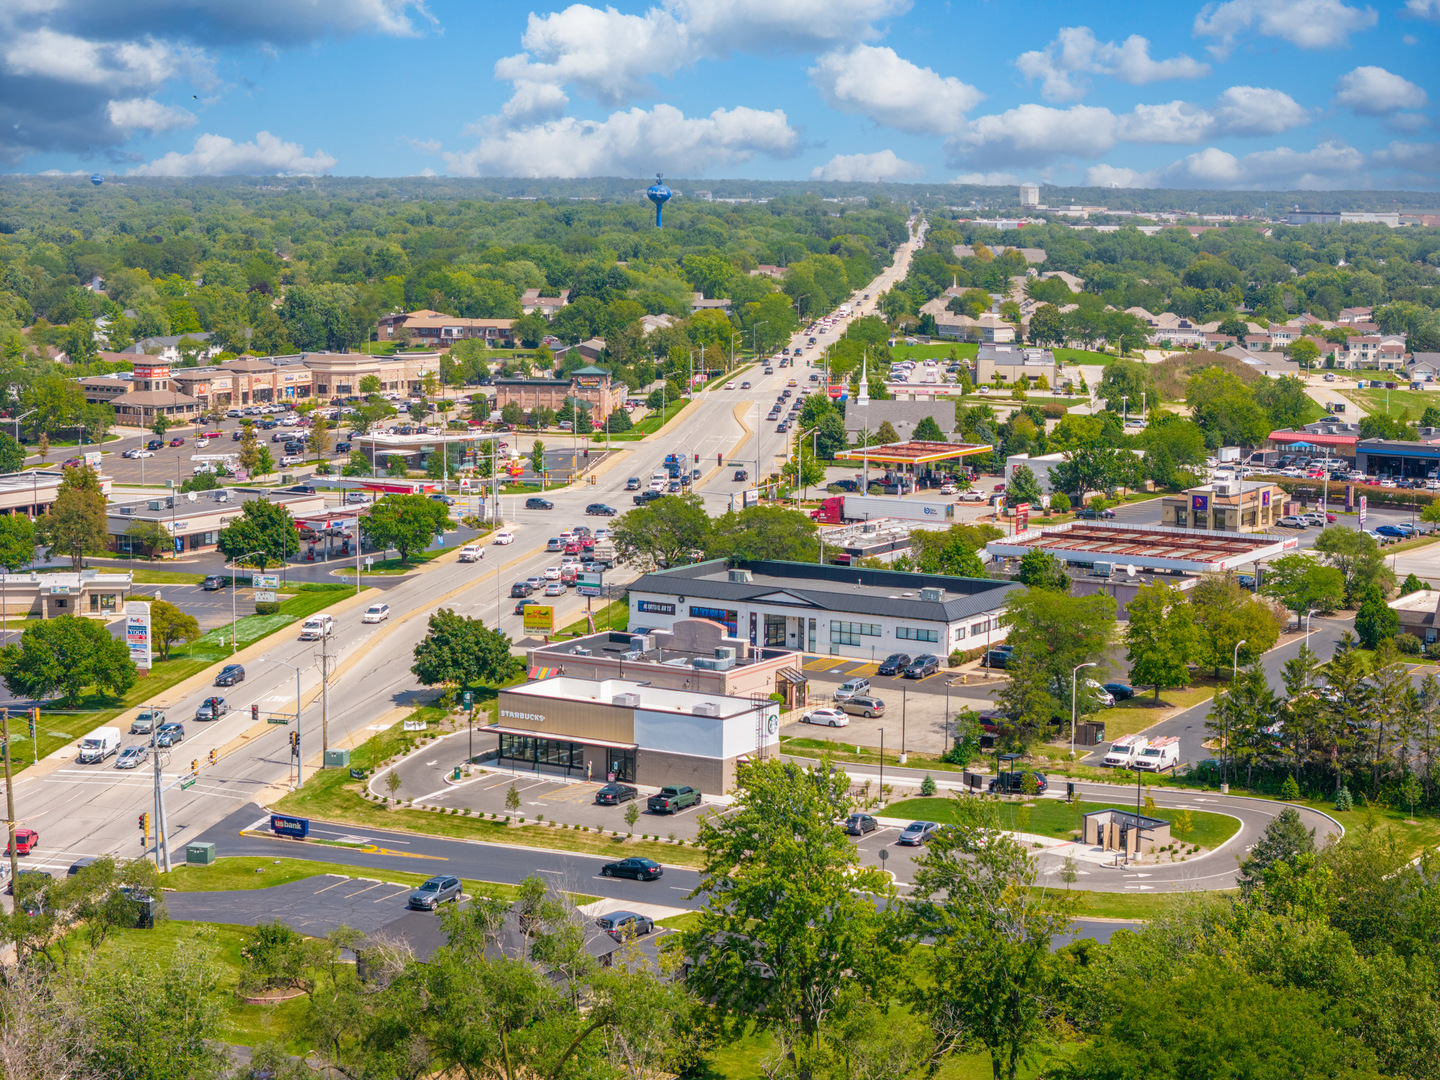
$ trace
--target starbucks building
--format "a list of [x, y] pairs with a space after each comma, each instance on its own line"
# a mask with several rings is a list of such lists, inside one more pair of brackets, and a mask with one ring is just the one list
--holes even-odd
[[688, 785], [710, 795], [733, 790], [737, 765], [778, 753], [779, 705], [763, 697], [753, 699], [666, 689], [621, 679], [592, 680], [559, 676], [499, 691], [497, 722], [487, 729], [499, 738], [499, 765], [604, 782], [609, 779], [647, 786]]

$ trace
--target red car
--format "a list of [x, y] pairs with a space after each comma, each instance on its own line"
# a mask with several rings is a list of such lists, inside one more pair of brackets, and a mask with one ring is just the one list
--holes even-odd
[[200, 436], [204, 439], [217, 439], [221, 438], [223, 433], [219, 431], [209, 431]]
[[80, 467], [83, 463], [83, 458], [77, 457], [69, 457], [63, 463], [62, 468]]
[[563, 553], [568, 554], [579, 554], [582, 548], [580, 543], [572, 540], [564, 545]]
[[185, 439], [182, 437], [175, 437], [170, 440], [168, 444], [171, 447], [183, 447], [185, 444]]
[[[19, 855], [28, 855], [39, 845], [40, 839], [38, 832], [28, 828], [17, 828], [15, 832], [15, 853]], [[5, 854], [7, 858], [11, 853], [8, 843]]]

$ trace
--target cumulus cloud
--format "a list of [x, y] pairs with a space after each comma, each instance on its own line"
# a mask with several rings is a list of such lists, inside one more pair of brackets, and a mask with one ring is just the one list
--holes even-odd
[[1364, 184], [1363, 171], [1367, 165], [1365, 154], [1341, 141], [1328, 141], [1306, 152], [1283, 147], [1238, 156], [1215, 147], [1210, 147], [1181, 159], [1164, 172], [1167, 182], [1180, 185], [1242, 189], [1341, 188]]
[[164, 105], [151, 98], [134, 98], [120, 101], [110, 101], [107, 106], [109, 120], [115, 127], [127, 132], [142, 131], [161, 133], [183, 127], [194, 126], [197, 118], [186, 109]]
[[1120, 140], [1147, 143], [1192, 144], [1224, 136], [1272, 135], [1310, 122], [1310, 113], [1284, 92], [1267, 88], [1239, 86], [1228, 88], [1221, 96], [1212, 110], [1182, 101], [1150, 105], [1137, 105], [1131, 113], [1119, 118], [1116, 134]]
[[1211, 67], [1184, 54], [1165, 60], [1155, 60], [1149, 55], [1150, 43], [1146, 38], [1134, 34], [1120, 43], [1098, 41], [1090, 27], [1061, 28], [1055, 40], [1042, 50], [1025, 52], [1014, 63], [1029, 81], [1042, 80], [1041, 94], [1050, 101], [1070, 101], [1083, 97], [1088, 88], [1087, 75], [1104, 75], [1129, 84], [1140, 85], [1168, 79], [1200, 77], [1209, 73]]
[[905, 13], [911, 6], [910, 0], [668, 0], [665, 7], [685, 22], [693, 38], [702, 42], [708, 55], [719, 55], [727, 51], [768, 52], [823, 47], [878, 36], [874, 23]]
[[808, 74], [828, 104], [843, 111], [862, 114], [887, 127], [920, 134], [940, 135], [954, 133], [964, 122], [964, 115], [985, 97], [978, 89], [953, 77], [947, 77], [903, 59], [892, 49], [861, 44], [847, 50], [838, 50], [822, 55]]
[[1002, 171], [994, 172], [972, 172], [959, 174], [953, 178], [952, 183], [963, 185], [992, 186], [1015, 186], [1020, 182], [1016, 173]]
[[812, 170], [809, 178], [816, 180], [862, 182], [877, 182], [912, 179], [924, 173], [924, 167], [900, 158], [890, 149], [868, 154], [837, 155], [825, 164]]
[[1155, 186], [1155, 176], [1153, 172], [1142, 172], [1129, 168], [1100, 164], [1087, 168], [1085, 175], [1086, 186], [1110, 188], [1142, 188]]
[[264, 42], [279, 46], [306, 44], [326, 38], [376, 32], [390, 36], [413, 36], [420, 32], [420, 23], [434, 23], [422, 0], [246, 0], [242, 3], [218, 3], [213, 0], [38, 0], [17, 5], [23, 14], [41, 14], [49, 24], [94, 37], [156, 35], [220, 46], [241, 42]]
[[199, 137], [190, 153], [171, 152], [149, 163], [129, 170], [129, 175], [175, 177], [226, 175], [318, 174], [328, 172], [337, 160], [319, 149], [308, 157], [300, 144], [284, 141], [266, 131], [260, 131], [252, 142], [239, 143], [220, 135], [206, 134]]
[[1112, 149], [1116, 138], [1116, 118], [1108, 109], [1081, 105], [1061, 109], [1035, 104], [1025, 104], [998, 114], [980, 117], [965, 124], [947, 145], [953, 154], [963, 157], [983, 156], [987, 162], [998, 164], [1041, 164], [1058, 156], [1097, 157]]
[[462, 153], [450, 152], [443, 155], [450, 173], [463, 176], [571, 177], [605, 175], [640, 175], [658, 170], [684, 175], [698, 175], [713, 167], [740, 164], [759, 154], [784, 157], [794, 154], [800, 138], [781, 110], [762, 111], [749, 108], [717, 109], [707, 117], [688, 117], [672, 106], [661, 104], [648, 111], [637, 108], [614, 113], [601, 122], [564, 117], [521, 128], [497, 129], [482, 136], [479, 146]]
[[1352, 7], [1341, 0], [1227, 0], [1219, 5], [1209, 4], [1194, 18], [1195, 35], [1218, 39], [1208, 50], [1219, 58], [1228, 55], [1238, 37], [1253, 33], [1279, 38], [1305, 50], [1347, 45], [1350, 35], [1377, 25], [1378, 17], [1373, 8]]
[[1379, 66], [1360, 66], [1342, 76], [1336, 84], [1336, 102], [1349, 108], [1361, 116], [1384, 116], [1403, 109], [1417, 109], [1428, 105], [1428, 95], [1422, 87]]
[[1402, 12], [1411, 17], [1440, 21], [1440, 0], [1408, 0]]

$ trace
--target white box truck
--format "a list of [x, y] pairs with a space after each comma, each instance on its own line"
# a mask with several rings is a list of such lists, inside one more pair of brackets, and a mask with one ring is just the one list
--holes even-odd
[[1137, 756], [1147, 745], [1147, 739], [1141, 735], [1127, 735], [1117, 738], [1106, 753], [1103, 763], [1106, 767], [1127, 768], [1133, 764]]
[[121, 733], [119, 727], [103, 726], [95, 729], [80, 740], [78, 756], [79, 763], [97, 763], [118, 752], [121, 740]]
[[1175, 770], [1179, 763], [1179, 737], [1163, 737], [1149, 742], [1134, 759], [1133, 767], [1138, 770], [1158, 773], [1166, 769]]

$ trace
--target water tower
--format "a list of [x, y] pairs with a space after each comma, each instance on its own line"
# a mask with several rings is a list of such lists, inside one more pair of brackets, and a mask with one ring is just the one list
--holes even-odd
[[655, 204], [656, 212], [656, 227], [662, 227], [662, 212], [664, 204], [672, 197], [672, 193], [668, 187], [661, 183], [662, 175], [657, 173], [656, 182], [647, 189], [647, 198]]
[[102, 175], [98, 173], [91, 175], [90, 182], [97, 187], [104, 183]]

